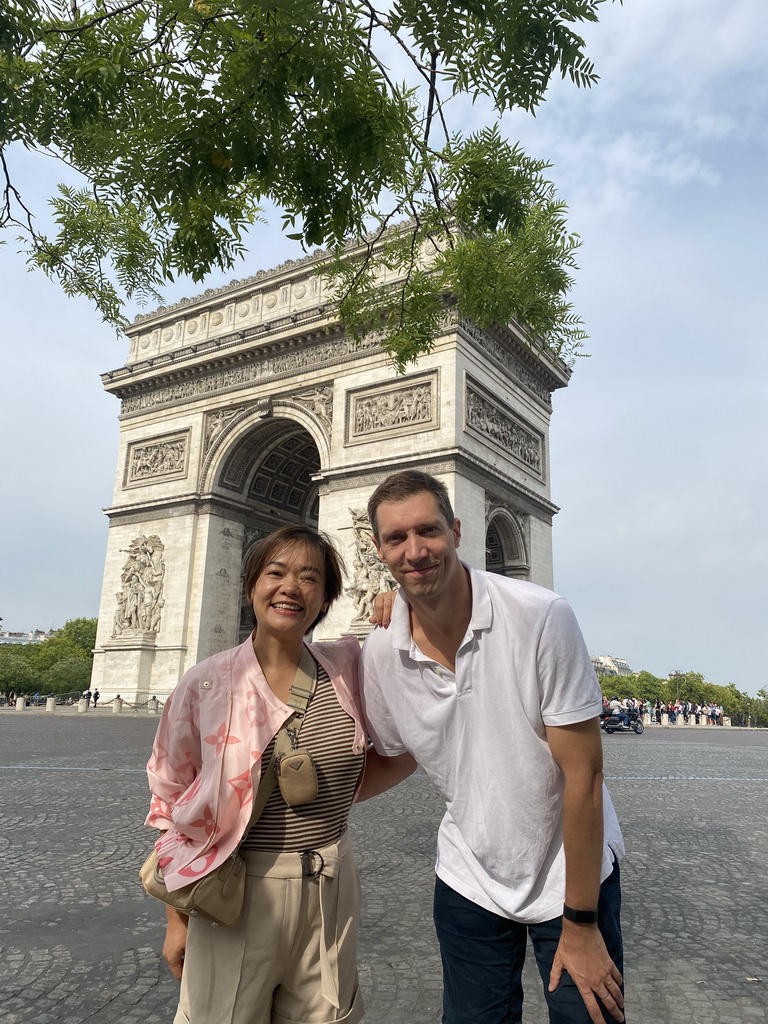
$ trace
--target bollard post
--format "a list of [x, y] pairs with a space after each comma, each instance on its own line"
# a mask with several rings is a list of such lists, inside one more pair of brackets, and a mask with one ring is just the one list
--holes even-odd
[[46, 697], [46, 712], [54, 713], [56, 709], [56, 696], [52, 697]]
[[16, 696], [15, 707], [16, 711], [21, 711], [25, 710], [26, 706], [26, 696], [20, 694]]
[[78, 701], [78, 713], [86, 713], [88, 710], [89, 701], [83, 698]]
[[113, 714], [120, 714], [122, 711], [123, 702], [122, 698], [117, 697], [113, 700], [112, 707]]
[[159, 707], [159, 703], [157, 698], [151, 698], [147, 703], [147, 707], [148, 713], [154, 715], [158, 713]]

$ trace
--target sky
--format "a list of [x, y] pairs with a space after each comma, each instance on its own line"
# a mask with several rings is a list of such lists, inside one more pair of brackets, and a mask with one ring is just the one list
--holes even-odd
[[[753, 693], [768, 684], [764, 642], [768, 605], [768, 535], [761, 512], [768, 506], [768, 386], [764, 367], [768, 308], [768, 206], [765, 198], [768, 140], [768, 71], [763, 48], [768, 32], [768, 4], [758, 0], [628, 0], [603, 6], [600, 24], [583, 31], [601, 80], [591, 91], [558, 82], [535, 118], [518, 112], [505, 120], [505, 132], [533, 155], [551, 161], [550, 176], [569, 206], [569, 226], [584, 239], [572, 301], [591, 335], [568, 388], [555, 394], [551, 436], [552, 500], [561, 508], [553, 527], [555, 587], [576, 610], [591, 653], [616, 655], [661, 677], [676, 669], [701, 672], [709, 681]], [[0, 487], [0, 613], [8, 630], [57, 627], [70, 618], [97, 614], [108, 526], [102, 509], [111, 504], [118, 436], [118, 401], [101, 390], [100, 373], [123, 365], [128, 347], [83, 299], [68, 299], [40, 273], [28, 274], [12, 237], [0, 250]], [[274, 226], [258, 229], [247, 262], [198, 286], [182, 283], [164, 292], [168, 303], [299, 255]], [[59, 175], [51, 160], [15, 156], [26, 196], [42, 204]], [[464, 102], [457, 111], [464, 132], [483, 124], [487, 109]]]

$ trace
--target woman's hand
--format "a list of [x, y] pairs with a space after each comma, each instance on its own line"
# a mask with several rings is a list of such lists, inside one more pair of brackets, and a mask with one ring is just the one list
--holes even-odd
[[390, 623], [392, 610], [397, 593], [397, 591], [385, 591], [377, 594], [374, 599], [371, 617], [367, 620], [376, 626], [381, 626], [386, 629]]
[[165, 939], [163, 945], [162, 954], [172, 974], [177, 981], [181, 980], [183, 969], [187, 939], [188, 916], [180, 913], [170, 906], [166, 905], [167, 922]]

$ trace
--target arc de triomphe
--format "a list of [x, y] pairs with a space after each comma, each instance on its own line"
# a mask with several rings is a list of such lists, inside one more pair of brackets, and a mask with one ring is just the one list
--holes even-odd
[[449, 308], [433, 351], [403, 376], [398, 375], [373, 336], [357, 347], [333, 318], [312, 256], [140, 317], [128, 332], [130, 347], [125, 366], [103, 375], [105, 389], [121, 400], [119, 452], [99, 619], [93, 682], [106, 697], [118, 693], [131, 700], [169, 692], [187, 667], [245, 637], [251, 625], [240, 595], [244, 559], [256, 539], [283, 523], [308, 522], [335, 535], [346, 555], [349, 589], [315, 635], [319, 639], [366, 632], [369, 601], [389, 583], [373, 553], [364, 508], [372, 490], [390, 471], [420, 467], [445, 481], [462, 525], [461, 556], [470, 564], [552, 586], [551, 520], [557, 510], [550, 500], [548, 437], [552, 391], [567, 385], [570, 369], [542, 350], [529, 347], [517, 326], [481, 331]]

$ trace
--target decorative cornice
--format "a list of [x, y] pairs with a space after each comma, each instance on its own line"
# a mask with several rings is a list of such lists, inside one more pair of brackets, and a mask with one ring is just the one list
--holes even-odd
[[560, 360], [556, 360], [546, 349], [528, 342], [522, 328], [516, 324], [505, 326], [493, 324], [489, 329], [481, 329], [466, 318], [458, 322], [458, 330], [469, 343], [503, 370], [507, 376], [520, 385], [548, 411], [552, 412], [551, 395], [552, 391], [568, 386], [572, 370]]
[[325, 470], [320, 476], [322, 493], [345, 491], [351, 488], [371, 487], [371, 491], [392, 472], [414, 468], [436, 475], [456, 472], [485, 489], [492, 489], [494, 495], [502, 495], [505, 501], [512, 503], [519, 511], [551, 524], [552, 518], [560, 511], [559, 507], [540, 494], [521, 483], [506, 478], [499, 469], [476, 455], [461, 448], [452, 447], [424, 455], [414, 454], [406, 458], [402, 455], [337, 470]]
[[[161, 306], [151, 312], [137, 315], [132, 322], [136, 325], [142, 325], [153, 319], [165, 318], [179, 310], [186, 310], [195, 305], [207, 305], [218, 296], [230, 296], [241, 290], [262, 282], [270, 283], [283, 276], [294, 272], [302, 268], [319, 268], [323, 262], [329, 260], [331, 255], [326, 249], [318, 248], [305, 256], [295, 259], [289, 259], [276, 266], [267, 270], [260, 270], [245, 279], [234, 279], [228, 283], [216, 288], [209, 288], [199, 295], [191, 298], [184, 298], [168, 306]], [[368, 233], [361, 239], [350, 239], [343, 243], [343, 250], [352, 254], [375, 242], [374, 249], [378, 249], [392, 233], [402, 231], [413, 225], [414, 221], [410, 219], [391, 226], [383, 235], [379, 230]], [[128, 333], [136, 333], [130, 329]]]
[[[120, 398], [125, 394], [142, 387], [154, 387], [166, 380], [175, 379], [186, 374], [203, 372], [209, 368], [239, 361], [255, 354], [268, 354], [284, 347], [343, 333], [339, 324], [327, 318], [324, 306], [316, 306], [310, 316], [289, 315], [245, 330], [234, 331], [220, 337], [187, 345], [171, 352], [147, 358], [102, 374], [101, 379], [105, 389]], [[268, 338], [273, 338], [270, 344], [259, 344], [257, 349], [243, 350], [243, 345], [263, 341]], [[288, 331], [297, 331], [290, 338], [273, 336], [284, 335]]]
[[337, 340], [328, 340], [328, 332], [321, 332], [323, 340], [312, 344], [299, 344], [307, 338], [286, 339], [282, 343], [236, 354], [135, 384], [109, 389], [123, 399], [122, 418], [142, 414], [159, 407], [168, 407], [216, 395], [236, 392], [263, 383], [364, 357], [379, 346], [378, 338], [371, 335], [358, 344], [339, 332]]
[[245, 523], [253, 518], [253, 509], [248, 507], [245, 503], [212, 496], [204, 498], [190, 495], [176, 499], [159, 499], [155, 502], [149, 501], [140, 505], [132, 504], [128, 506], [107, 508], [103, 510], [108, 519], [110, 528], [136, 524], [149, 524], [155, 521], [194, 515], [210, 514]]
[[285, 273], [294, 271], [304, 266], [318, 265], [330, 256], [326, 250], [319, 249], [304, 257], [293, 260], [289, 259], [269, 270], [259, 270], [255, 274], [243, 279], [234, 279], [226, 284], [215, 288], [209, 288], [199, 295], [191, 298], [185, 297], [172, 304], [159, 307], [153, 311], [145, 314], [138, 314], [133, 321], [133, 325], [144, 325], [149, 321], [160, 317], [165, 318], [170, 314], [200, 304], [209, 304], [218, 296], [228, 296], [242, 289], [264, 282], [271, 282]]

